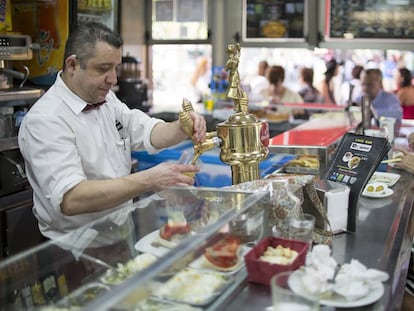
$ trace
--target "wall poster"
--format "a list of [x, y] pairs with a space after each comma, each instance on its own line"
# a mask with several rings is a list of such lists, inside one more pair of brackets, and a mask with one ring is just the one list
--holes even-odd
[[414, 39], [414, 0], [354, 0], [350, 1], [338, 0], [327, 0], [326, 5], [326, 13], [325, 36], [331, 39], [397, 39], [401, 40], [408, 39]]
[[254, 41], [293, 40], [304, 41], [304, 32], [305, 0], [287, 0], [283, 1], [269, 0], [243, 0], [243, 41]]

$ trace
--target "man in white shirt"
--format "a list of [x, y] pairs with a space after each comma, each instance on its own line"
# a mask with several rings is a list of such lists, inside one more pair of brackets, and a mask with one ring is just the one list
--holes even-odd
[[[155, 153], [162, 149], [176, 144], [188, 138], [179, 121], [169, 122], [151, 118], [140, 110], [130, 109], [115, 96], [111, 89], [117, 82], [117, 68], [121, 65], [122, 53], [122, 39], [117, 36], [107, 27], [98, 23], [86, 23], [78, 26], [70, 35], [66, 43], [63, 70], [58, 73], [56, 81], [50, 88], [33, 106], [23, 120], [19, 132], [19, 147], [25, 160], [26, 172], [34, 193], [34, 213], [39, 222], [39, 227], [43, 235], [51, 239], [57, 238], [116, 210], [120, 210], [132, 205], [132, 199], [149, 191], [158, 191], [170, 186], [183, 185], [193, 185], [194, 179], [182, 173], [199, 171], [195, 166], [164, 163], [143, 171], [131, 174], [131, 150], [146, 150], [151, 153]], [[193, 111], [191, 117], [194, 124], [194, 140], [201, 143], [205, 138], [206, 126], [204, 118]]]

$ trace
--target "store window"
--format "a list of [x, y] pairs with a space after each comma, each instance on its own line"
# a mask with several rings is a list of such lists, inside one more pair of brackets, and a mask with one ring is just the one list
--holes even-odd
[[153, 61], [153, 108], [153, 112], [172, 111], [180, 111], [182, 101], [185, 97], [193, 103], [201, 102], [203, 97], [209, 92], [209, 82], [211, 78], [211, 68], [212, 50], [211, 45], [206, 45], [188, 44], [184, 45], [176, 44], [171, 44], [167, 45], [152, 45]]

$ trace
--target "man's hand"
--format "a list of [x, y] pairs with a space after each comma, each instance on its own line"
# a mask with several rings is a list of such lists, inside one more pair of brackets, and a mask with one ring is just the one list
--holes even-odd
[[206, 130], [207, 130], [206, 126], [206, 122], [203, 116], [196, 112], [192, 111], [191, 113], [190, 111], [190, 116], [193, 121], [193, 135], [192, 139], [198, 144], [204, 142], [206, 135]]
[[199, 172], [199, 168], [193, 165], [187, 165], [165, 162], [146, 170], [151, 179], [151, 183], [152, 183], [154, 187], [153, 191], [159, 191], [169, 187], [176, 186], [192, 186], [194, 183], [194, 178], [188, 176], [184, 173], [195, 173]]

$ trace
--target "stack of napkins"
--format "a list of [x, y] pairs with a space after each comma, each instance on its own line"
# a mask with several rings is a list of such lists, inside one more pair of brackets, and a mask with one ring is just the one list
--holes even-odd
[[333, 285], [333, 291], [345, 297], [347, 301], [356, 300], [365, 296], [369, 294], [370, 290], [374, 288], [377, 283], [386, 281], [388, 278], [388, 274], [382, 271], [374, 269], [369, 269], [364, 265], [357, 260], [354, 259], [353, 258], [349, 264], [344, 264], [336, 277], [336, 281]]
[[350, 263], [342, 265], [333, 283], [328, 281], [334, 277], [335, 270], [338, 264], [335, 259], [331, 256], [331, 251], [328, 245], [315, 245], [307, 257], [304, 269], [304, 274], [302, 278], [302, 283], [306, 291], [313, 295], [318, 296], [322, 299], [329, 299], [332, 295], [337, 294], [342, 296], [348, 301], [356, 300], [365, 296], [380, 282], [385, 282], [388, 278], [388, 274], [384, 272], [374, 269], [369, 269], [357, 260], [352, 259]]

